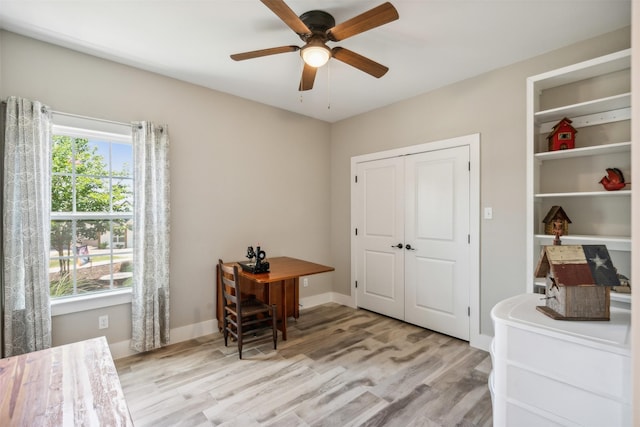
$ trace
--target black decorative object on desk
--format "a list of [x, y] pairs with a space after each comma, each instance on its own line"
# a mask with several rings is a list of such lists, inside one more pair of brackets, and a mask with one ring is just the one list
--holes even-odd
[[[265, 273], [269, 272], [269, 263], [266, 259], [266, 251], [261, 250], [260, 246], [257, 246], [255, 252], [253, 247], [249, 246], [247, 249], [247, 253], [246, 257], [251, 261], [238, 262], [243, 270], [254, 274]], [[255, 258], [255, 261], [252, 260]]]

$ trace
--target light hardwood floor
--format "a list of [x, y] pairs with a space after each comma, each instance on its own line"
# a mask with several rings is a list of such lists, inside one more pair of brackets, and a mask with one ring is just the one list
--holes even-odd
[[367, 426], [490, 426], [492, 422], [490, 393], [486, 382], [492, 364], [488, 353], [471, 347], [465, 342], [373, 313], [331, 303], [304, 310], [297, 322], [290, 320], [287, 341], [278, 340], [278, 349], [274, 351], [269, 337], [244, 347], [242, 360], [238, 359], [234, 341], [226, 349], [221, 334], [214, 334], [147, 353], [116, 360], [116, 365], [133, 420], [136, 426]]

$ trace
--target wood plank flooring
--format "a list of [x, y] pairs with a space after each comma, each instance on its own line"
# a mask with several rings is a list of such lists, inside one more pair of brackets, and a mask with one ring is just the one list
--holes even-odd
[[491, 366], [489, 354], [471, 347], [465, 342], [373, 313], [331, 303], [303, 310], [298, 321], [289, 321], [287, 341], [278, 340], [278, 350], [273, 350], [269, 334], [262, 340], [243, 348], [243, 360], [238, 360], [236, 342], [225, 349], [222, 334], [215, 334], [114, 361], [135, 426], [364, 426], [488, 426], [492, 425], [491, 402], [487, 379]]

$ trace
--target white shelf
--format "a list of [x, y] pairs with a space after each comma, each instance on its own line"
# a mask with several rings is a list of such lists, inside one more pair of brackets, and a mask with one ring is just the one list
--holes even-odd
[[610, 293], [610, 300], [613, 301], [621, 302], [631, 304], [631, 294], [629, 293], [620, 293], [612, 291]]
[[551, 198], [564, 197], [562, 198], [571, 197], [612, 197], [616, 196], [620, 197], [622, 196], [627, 197], [631, 196], [631, 190], [620, 190], [618, 191], [602, 191], [580, 192], [572, 192], [550, 193], [539, 193], [535, 194], [535, 198]]
[[535, 76], [537, 90], [541, 90], [564, 85], [607, 74], [631, 68], [631, 49], [627, 49], [621, 51], [571, 65]]
[[561, 159], [565, 159], [579, 157], [596, 156], [626, 152], [631, 152], [631, 142], [621, 142], [617, 143], [609, 144], [587, 147], [564, 150], [545, 152], [535, 154], [535, 159], [542, 161]]
[[535, 113], [535, 122], [539, 124], [551, 122], [554, 123], [565, 117], [572, 118], [591, 115], [611, 111], [624, 110], [631, 106], [631, 93], [625, 93], [617, 95], [576, 104], [568, 105], [557, 108], [542, 111]]
[[[623, 236], [609, 236], [587, 235], [566, 235], [561, 237], [561, 241], [565, 244], [605, 244], [609, 250], [626, 251], [631, 251], [631, 237]], [[544, 234], [536, 234], [535, 237], [536, 242], [540, 245], [552, 245], [555, 237], [556, 236]]]

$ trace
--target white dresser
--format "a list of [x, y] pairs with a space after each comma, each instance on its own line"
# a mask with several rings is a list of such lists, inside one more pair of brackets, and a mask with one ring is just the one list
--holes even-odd
[[536, 310], [535, 306], [544, 304], [539, 294], [524, 294], [500, 302], [490, 311], [496, 332], [491, 348], [493, 370], [489, 378], [489, 387], [492, 392], [494, 426], [506, 427], [577, 426], [613, 427], [631, 425], [631, 367], [630, 310], [611, 307], [611, 321], [566, 321], [554, 320]]

